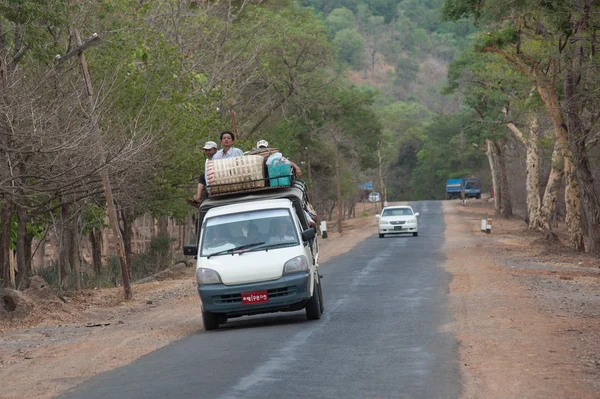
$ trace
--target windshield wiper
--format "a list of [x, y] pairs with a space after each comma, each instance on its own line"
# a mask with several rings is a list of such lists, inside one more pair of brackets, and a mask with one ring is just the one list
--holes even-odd
[[273, 248], [281, 247], [286, 246], [292, 246], [297, 245], [297, 243], [293, 241], [289, 241], [287, 242], [283, 242], [270, 244], [263, 247], [257, 249], [263, 250], [267, 250]]
[[252, 243], [243, 245], [228, 249], [216, 252], [211, 254], [207, 256], [207, 260], [208, 259], [212, 256], [216, 256], [231, 253], [240, 250], [257, 246], [265, 244], [265, 242], [255, 242], [257, 243]]

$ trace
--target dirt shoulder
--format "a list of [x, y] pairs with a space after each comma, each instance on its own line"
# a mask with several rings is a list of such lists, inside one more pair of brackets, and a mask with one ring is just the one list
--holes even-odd
[[[528, 231], [524, 221], [493, 219], [493, 231], [490, 235], [480, 232], [481, 218], [493, 216], [493, 205], [484, 201], [473, 201], [464, 207], [455, 202], [444, 202], [447, 269], [453, 277], [450, 289], [455, 315], [452, 328], [458, 339], [465, 398], [600, 398], [600, 272], [598, 259], [585, 254], [571, 252], [559, 242], [545, 244], [538, 233]], [[565, 228], [561, 226], [555, 230], [560, 234]]]
[[[2, 384], [0, 398], [52, 398], [97, 374], [129, 364], [140, 357], [186, 336], [203, 329], [193, 267], [183, 267], [163, 275], [160, 280], [133, 286], [134, 300], [125, 302], [120, 288], [86, 290], [70, 298], [66, 304], [59, 300], [37, 301], [34, 310], [24, 317], [12, 318], [1, 308], [0, 313], [0, 381], [10, 381], [10, 385]], [[359, 204], [356, 209], [357, 217], [343, 222], [344, 232], [328, 231], [328, 239], [320, 240], [320, 263], [324, 262], [351, 249], [367, 237], [376, 233], [376, 206], [372, 204]]]

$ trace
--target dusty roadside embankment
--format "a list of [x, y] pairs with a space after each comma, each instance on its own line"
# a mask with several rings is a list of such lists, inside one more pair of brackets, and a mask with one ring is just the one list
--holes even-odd
[[453, 201], [445, 201], [443, 205], [446, 228], [445, 233], [446, 268], [453, 278], [450, 287], [454, 316], [453, 330], [459, 342], [460, 365], [464, 384], [464, 398], [600, 398], [600, 261], [588, 255], [572, 252], [560, 243], [546, 244], [540, 239], [541, 234], [528, 231], [523, 221], [494, 218], [492, 235], [480, 232], [480, 219], [494, 214], [492, 204], [482, 201], [472, 201], [464, 207]]
[[[0, 392], [0, 398], [51, 398], [75, 386], [96, 374], [126, 365], [140, 357], [186, 336], [202, 330], [202, 325], [193, 267], [187, 267], [162, 275], [161, 280], [133, 286], [134, 300], [124, 302], [120, 288], [86, 290], [70, 298], [67, 304], [57, 301], [49, 303], [39, 302], [32, 313], [21, 319], [9, 320], [6, 314], [0, 314], [0, 379], [3, 383]], [[330, 231], [327, 240], [320, 240], [320, 262], [325, 263], [329, 259], [348, 251], [367, 237], [376, 234], [376, 204], [357, 204], [357, 218], [344, 221], [344, 234]]]

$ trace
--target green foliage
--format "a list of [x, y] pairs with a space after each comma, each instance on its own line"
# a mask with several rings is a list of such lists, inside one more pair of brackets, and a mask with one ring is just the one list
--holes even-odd
[[338, 58], [340, 62], [346, 63], [357, 69], [361, 68], [363, 61], [364, 38], [353, 28], [350, 29], [343, 29], [337, 32], [335, 36], [334, 43], [339, 49]]
[[37, 62], [49, 63], [56, 53], [55, 42], [53, 36], [57, 35], [66, 22], [68, 9], [68, 2], [63, 0], [0, 0], [0, 25], [3, 29], [2, 33], [4, 45], [13, 50], [23, 50]]
[[486, 165], [486, 158], [482, 153], [473, 148], [464, 135], [463, 128], [470, 118], [470, 114], [459, 114], [452, 116], [437, 116], [425, 131], [425, 139], [422, 149], [417, 153], [418, 166], [414, 169], [411, 182], [414, 192], [414, 199], [443, 199], [445, 191], [445, 179], [467, 175], [477, 172]]
[[354, 14], [350, 9], [346, 8], [337, 8], [330, 13], [325, 20], [325, 23], [330, 33], [329, 36], [332, 40], [336, 35], [336, 33], [344, 29], [351, 29], [355, 28], [355, 18]]

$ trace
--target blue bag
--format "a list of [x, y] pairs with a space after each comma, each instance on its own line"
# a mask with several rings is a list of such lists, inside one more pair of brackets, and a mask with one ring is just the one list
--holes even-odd
[[283, 163], [280, 158], [276, 158], [272, 160], [271, 164], [267, 165], [267, 169], [269, 177], [270, 185], [272, 187], [289, 187], [291, 184], [290, 178], [291, 172], [291, 164], [287, 163]]

